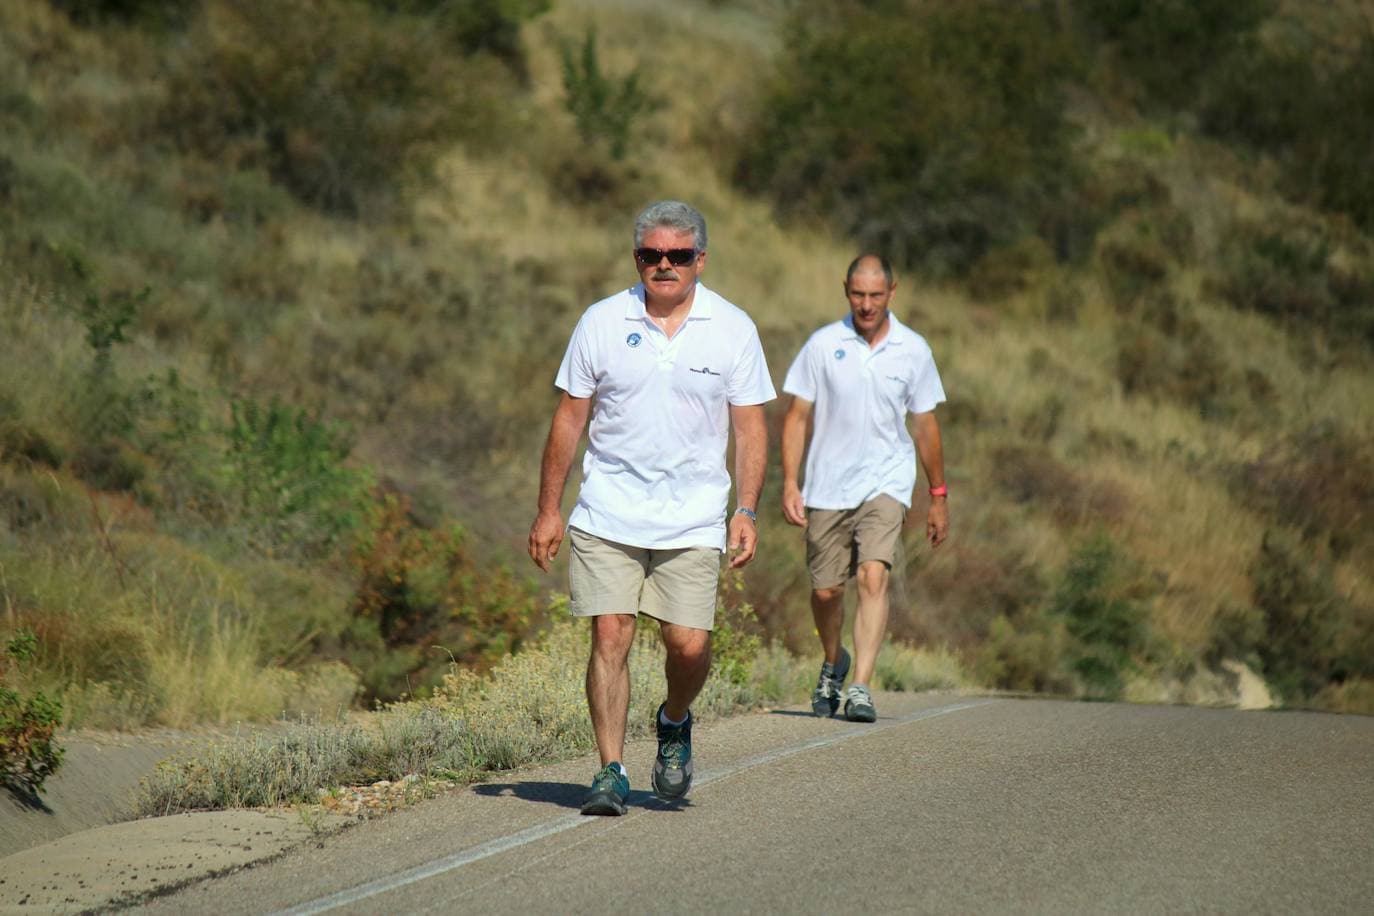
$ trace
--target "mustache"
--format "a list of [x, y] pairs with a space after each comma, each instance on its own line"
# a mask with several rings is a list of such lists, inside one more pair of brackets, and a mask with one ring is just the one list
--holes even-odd
[[671, 279], [675, 280], [680, 278], [675, 271], [669, 270], [656, 270], [650, 279], [659, 280]]

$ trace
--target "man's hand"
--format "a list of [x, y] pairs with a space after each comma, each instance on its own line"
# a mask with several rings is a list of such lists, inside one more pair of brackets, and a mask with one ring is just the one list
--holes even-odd
[[541, 513], [536, 518], [530, 530], [528, 546], [528, 552], [534, 562], [545, 572], [549, 571], [551, 562], [556, 556], [563, 540], [565, 531], [560, 513]]
[[937, 547], [947, 538], [949, 525], [947, 502], [945, 497], [933, 497], [931, 501], [927, 517], [926, 535], [933, 549]]
[[805, 528], [807, 522], [802, 494], [800, 489], [795, 483], [785, 484], [782, 500], [782, 508], [784, 517], [789, 524]]
[[758, 543], [758, 535], [755, 522], [746, 515], [736, 513], [731, 518], [728, 529], [728, 550], [734, 554], [730, 559], [729, 565], [731, 569], [742, 568], [755, 556]]

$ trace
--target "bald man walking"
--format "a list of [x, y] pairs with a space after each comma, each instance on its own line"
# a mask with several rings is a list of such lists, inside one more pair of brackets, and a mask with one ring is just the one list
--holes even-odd
[[[941, 437], [934, 410], [946, 398], [931, 350], [924, 338], [892, 316], [890, 307], [897, 284], [886, 259], [865, 254], [851, 262], [843, 285], [851, 314], [814, 332], [789, 369], [782, 388], [791, 398], [782, 433], [783, 512], [787, 522], [804, 528], [811, 586], [811, 608], [825, 657], [811, 702], [815, 716], [833, 717], [843, 700], [846, 719], [873, 723], [877, 716], [869, 687], [889, 615], [888, 584], [906, 513], [910, 510], [918, 457], [929, 487], [926, 537], [934, 548], [946, 539], [949, 525]], [[845, 587], [850, 576], [857, 580], [858, 596], [853, 632], [853, 682], [847, 690], [842, 687], [852, 664], [842, 638]], [[798, 485], [803, 453], [807, 452], [804, 486]], [[809, 451], [806, 432], [813, 427]]]

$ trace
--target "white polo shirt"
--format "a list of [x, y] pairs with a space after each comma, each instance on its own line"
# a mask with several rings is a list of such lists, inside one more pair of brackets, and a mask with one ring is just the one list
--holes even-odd
[[647, 316], [642, 283], [588, 307], [574, 330], [555, 383], [574, 397], [593, 397], [588, 449], [583, 462], [583, 482], [568, 524], [599, 537], [637, 547], [666, 549], [696, 546], [726, 547], [725, 515], [731, 483], [724, 461], [730, 428], [729, 407], [761, 404], [776, 397], [754, 322], [741, 310], [698, 282], [689, 315], [671, 339]]
[[813, 430], [805, 468], [803, 500], [806, 507], [835, 510], [855, 508], [878, 495], [887, 494], [909, 508], [916, 479], [915, 449], [905, 421], [907, 413], [927, 413], [946, 398], [930, 348], [924, 338], [891, 315], [887, 336], [873, 349], [854, 329], [851, 315], [819, 329], [808, 340], [789, 369], [784, 382], [784, 392], [813, 403]]

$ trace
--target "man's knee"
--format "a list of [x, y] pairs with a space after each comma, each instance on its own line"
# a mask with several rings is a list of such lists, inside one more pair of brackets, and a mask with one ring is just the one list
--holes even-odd
[[624, 614], [605, 614], [591, 618], [593, 654], [602, 658], [623, 660], [627, 657], [634, 638], [636, 619], [634, 615]]
[[888, 565], [881, 561], [872, 560], [861, 563], [857, 571], [856, 580], [861, 593], [870, 596], [876, 596], [882, 594], [887, 588], [890, 576], [890, 570]]
[[665, 649], [671, 661], [677, 664], [694, 664], [710, 658], [710, 631], [676, 625], [664, 624], [661, 628]]
[[818, 603], [825, 605], [831, 604], [843, 598], [845, 586], [841, 584], [833, 586], [813, 589], [813, 599]]

